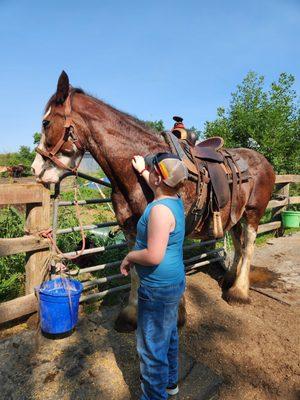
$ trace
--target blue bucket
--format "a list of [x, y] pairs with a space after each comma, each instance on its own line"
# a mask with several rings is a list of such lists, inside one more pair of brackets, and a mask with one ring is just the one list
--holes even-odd
[[41, 329], [43, 333], [54, 335], [70, 332], [76, 326], [78, 319], [79, 298], [83, 289], [83, 286], [81, 282], [75, 280], [59, 277], [45, 282], [37, 288], [39, 292], [39, 304]]

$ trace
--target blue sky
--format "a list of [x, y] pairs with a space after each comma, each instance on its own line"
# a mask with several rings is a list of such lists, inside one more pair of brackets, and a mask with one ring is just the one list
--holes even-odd
[[277, 78], [280, 72], [288, 72], [296, 76], [296, 89], [299, 95], [300, 63], [300, 0], [253, 0], [249, 1], [233, 0], [150, 0], [146, 1], [94, 0], [83, 1], [57, 0], [46, 2], [38, 0], [0, 0], [0, 46], [1, 52], [0, 75], [0, 152], [14, 151], [21, 145], [32, 145], [32, 133], [40, 130], [42, 111], [49, 97], [55, 90], [58, 77], [63, 68], [67, 71], [72, 85], [80, 87], [120, 109], [147, 120], [163, 120], [167, 128], [172, 125], [172, 115], [177, 114], [184, 116], [187, 126], [193, 125], [202, 130], [205, 121], [215, 119], [217, 106], [228, 106], [231, 94], [250, 69], [266, 76], [266, 84]]

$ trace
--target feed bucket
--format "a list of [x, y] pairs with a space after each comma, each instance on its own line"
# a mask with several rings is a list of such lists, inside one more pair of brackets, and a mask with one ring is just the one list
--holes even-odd
[[79, 298], [83, 289], [83, 286], [81, 282], [74, 280], [60, 277], [55, 279], [47, 281], [38, 287], [40, 316], [41, 329], [43, 333], [54, 335], [68, 333], [66, 332], [71, 332], [77, 323], [78, 319]]
[[282, 213], [282, 217], [283, 227], [286, 228], [291, 228], [295, 227], [296, 228], [300, 226], [300, 211], [283, 211]]

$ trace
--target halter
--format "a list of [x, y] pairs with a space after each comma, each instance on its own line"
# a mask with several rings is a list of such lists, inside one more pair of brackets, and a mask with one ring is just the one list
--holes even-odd
[[[42, 156], [50, 160], [53, 164], [62, 169], [64, 169], [76, 174], [77, 171], [85, 150], [84, 146], [82, 144], [78, 138], [74, 133], [74, 129], [73, 122], [71, 116], [72, 107], [71, 106], [71, 97], [72, 93], [70, 90], [68, 96], [65, 101], [64, 116], [65, 119], [64, 130], [61, 137], [57, 143], [53, 146], [51, 150], [43, 150], [37, 146], [35, 150], [38, 153]], [[64, 144], [70, 140], [73, 144], [74, 143], [78, 150], [82, 151], [82, 156], [79, 161], [77, 165], [73, 168], [71, 168], [62, 163], [56, 156], [59, 152]]]

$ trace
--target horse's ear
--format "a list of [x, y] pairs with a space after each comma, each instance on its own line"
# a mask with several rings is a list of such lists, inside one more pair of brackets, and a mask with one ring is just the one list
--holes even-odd
[[55, 100], [56, 104], [63, 104], [67, 97], [68, 97], [69, 91], [69, 80], [68, 76], [65, 71], [62, 71], [62, 72], [58, 80], [57, 86], [57, 90], [55, 96]]

